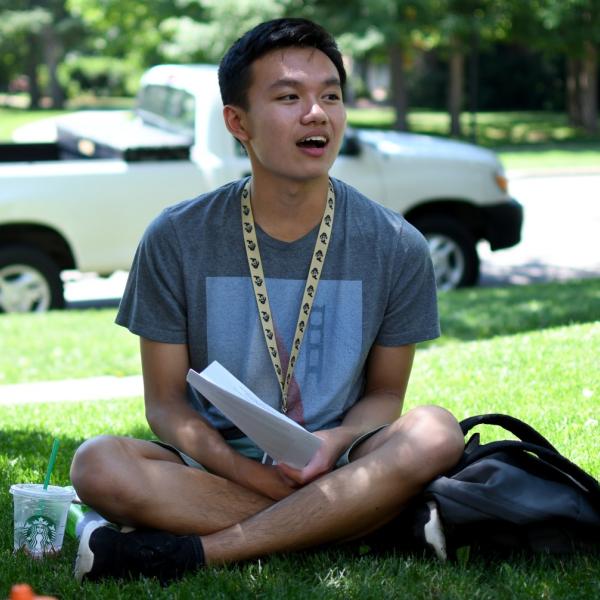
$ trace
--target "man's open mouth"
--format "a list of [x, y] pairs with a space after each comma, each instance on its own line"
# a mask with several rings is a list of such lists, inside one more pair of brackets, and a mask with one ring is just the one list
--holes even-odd
[[308, 136], [298, 141], [297, 144], [298, 146], [306, 148], [323, 148], [328, 142], [328, 138], [325, 136], [318, 135], [314, 136]]

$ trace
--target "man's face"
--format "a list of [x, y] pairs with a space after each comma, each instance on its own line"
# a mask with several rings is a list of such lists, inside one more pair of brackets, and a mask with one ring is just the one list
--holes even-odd
[[261, 171], [281, 177], [302, 181], [326, 176], [337, 155], [343, 136], [346, 118], [338, 72], [332, 61], [321, 51], [311, 48], [291, 47], [270, 52], [253, 63], [251, 83], [248, 93], [248, 109], [244, 115], [247, 134], [246, 146], [251, 157], [256, 175]]

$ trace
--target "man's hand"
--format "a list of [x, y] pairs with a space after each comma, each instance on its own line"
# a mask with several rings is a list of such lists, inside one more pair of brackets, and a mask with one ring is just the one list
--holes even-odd
[[277, 466], [269, 465], [264, 465], [252, 459], [241, 458], [240, 467], [234, 480], [239, 484], [259, 494], [277, 501], [286, 497], [295, 491], [300, 487], [295, 481], [285, 475]]
[[296, 469], [284, 463], [276, 465], [278, 470], [290, 480], [294, 482], [299, 488], [307, 484], [332, 470], [339, 456], [348, 445], [347, 434], [342, 434], [341, 428], [316, 432], [314, 433], [324, 441], [309, 463], [303, 469]]

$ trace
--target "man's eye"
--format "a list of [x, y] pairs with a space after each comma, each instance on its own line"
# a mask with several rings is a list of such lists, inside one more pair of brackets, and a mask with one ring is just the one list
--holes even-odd
[[294, 100], [298, 98], [299, 97], [295, 94], [286, 94], [281, 96], [277, 99], [285, 101]]
[[325, 98], [330, 101], [336, 101], [340, 100], [340, 96], [336, 93], [326, 94]]

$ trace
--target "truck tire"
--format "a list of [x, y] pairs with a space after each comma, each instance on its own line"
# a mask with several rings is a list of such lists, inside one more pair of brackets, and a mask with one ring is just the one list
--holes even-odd
[[12, 245], [0, 248], [0, 313], [23, 312], [43, 312], [53, 309], [59, 309], [64, 307], [63, 285], [60, 275], [60, 269], [53, 260], [37, 248], [26, 245]]
[[414, 224], [427, 239], [435, 271], [436, 283], [438, 290], [448, 290], [475, 285], [479, 278], [480, 265], [474, 237], [466, 227], [453, 217], [433, 215], [416, 219]]

